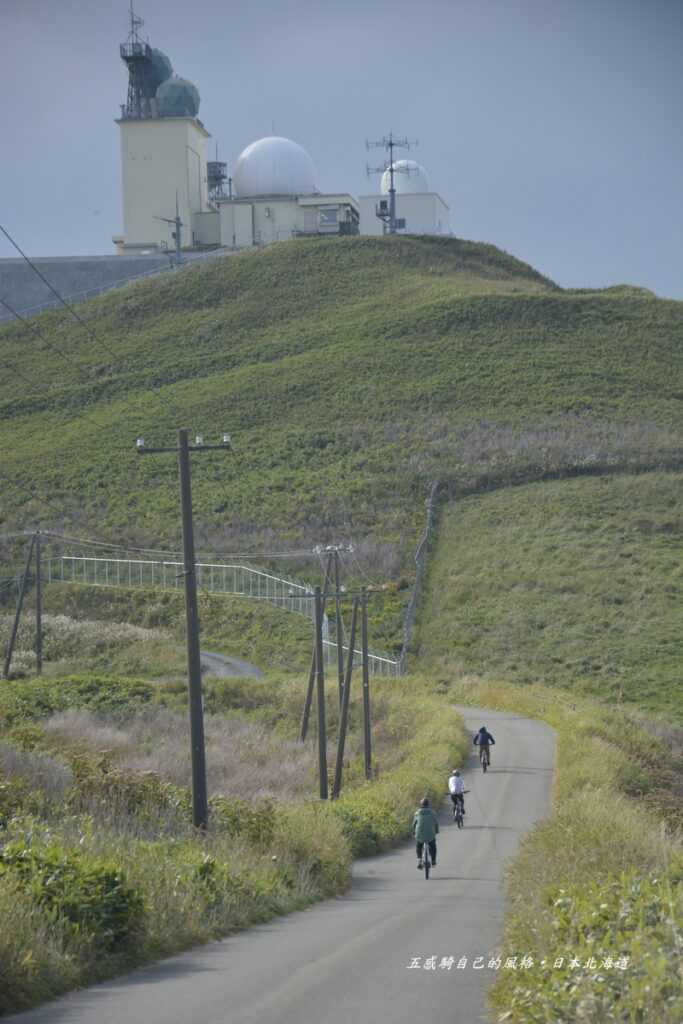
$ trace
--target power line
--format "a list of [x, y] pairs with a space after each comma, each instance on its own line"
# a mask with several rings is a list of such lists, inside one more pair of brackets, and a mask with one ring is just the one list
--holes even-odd
[[0, 298], [0, 305], [4, 306], [15, 318], [21, 322], [38, 337], [46, 343], [50, 347], [54, 348], [59, 355], [66, 361], [73, 365], [81, 372], [83, 372], [83, 364], [63, 351], [55, 342], [45, 336], [41, 330], [20, 314], [8, 303], [4, 299]]
[[81, 325], [92, 340], [110, 357], [114, 359], [118, 358], [110, 348], [100, 341], [89, 326], [77, 313], [74, 309], [62, 296], [58, 291], [47, 279], [38, 268], [24, 252], [3, 226], [0, 223], [0, 230], [19, 253], [26, 262], [40, 278], [61, 303]]
[[[142, 554], [173, 555], [180, 555], [180, 552], [166, 549], [158, 549], [111, 543], [85, 538], [73, 538], [51, 531], [43, 531], [43, 536], [88, 547], [99, 547], [111, 550], [117, 550]], [[294, 558], [311, 557], [315, 555], [314, 549], [305, 549], [300, 551], [280, 552], [244, 552], [240, 553], [210, 552], [199, 552], [215, 558], [250, 558], [254, 559], [273, 558]]]

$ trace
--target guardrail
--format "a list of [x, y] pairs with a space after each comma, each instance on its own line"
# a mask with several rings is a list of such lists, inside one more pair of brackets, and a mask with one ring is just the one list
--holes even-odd
[[[183, 589], [184, 571], [182, 562], [63, 555], [45, 559], [42, 564], [42, 572], [45, 582], [63, 582], [95, 586]], [[234, 595], [257, 600], [265, 600], [289, 611], [302, 614], [314, 621], [314, 592], [311, 586], [294, 580], [286, 579], [241, 564], [207, 563], [195, 563], [197, 586], [200, 591]], [[399, 662], [379, 654], [369, 653], [370, 672], [381, 675], [401, 675]], [[329, 639], [329, 624], [325, 616], [323, 642], [327, 663], [337, 663], [337, 643]], [[360, 662], [361, 652], [354, 649], [354, 664]], [[342, 650], [348, 654], [349, 648], [342, 644]]]

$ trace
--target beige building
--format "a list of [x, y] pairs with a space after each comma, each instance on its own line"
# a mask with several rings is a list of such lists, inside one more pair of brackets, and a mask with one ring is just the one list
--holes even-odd
[[[430, 189], [426, 171], [420, 164], [411, 160], [397, 160], [393, 166], [393, 177], [395, 196], [397, 232], [401, 234], [428, 234], [433, 235], [450, 234], [449, 209], [441, 197]], [[364, 235], [381, 235], [387, 232], [390, 203], [391, 174], [387, 168], [382, 177], [379, 194], [359, 196], [360, 220], [360, 233]]]
[[200, 229], [195, 221], [212, 210], [208, 200], [206, 146], [209, 134], [199, 119], [189, 116], [165, 117], [121, 118], [116, 122], [120, 126], [123, 198], [123, 234], [113, 239], [120, 253], [152, 249], [175, 249], [174, 224], [167, 222], [176, 217], [176, 203], [182, 225], [181, 234], [183, 248], [193, 245]]
[[349, 194], [318, 194], [302, 196], [288, 196], [280, 195], [224, 199], [217, 200], [220, 222], [220, 245], [238, 248], [262, 245], [307, 235], [358, 234], [359, 212], [357, 203]]

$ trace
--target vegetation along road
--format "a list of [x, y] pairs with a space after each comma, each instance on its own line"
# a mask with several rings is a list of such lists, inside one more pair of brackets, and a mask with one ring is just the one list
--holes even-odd
[[[490, 770], [484, 777], [473, 754], [465, 772], [468, 789], [466, 827], [458, 833], [444, 804], [437, 865], [428, 883], [417, 871], [413, 845], [355, 863], [352, 888], [346, 895], [129, 974], [7, 1020], [31, 1024], [87, 1024], [95, 1020], [116, 1024], [222, 1024], [229, 1019], [245, 1024], [358, 1024], [386, 1022], [412, 1024], [416, 1019], [471, 1024], [485, 1019], [484, 992], [497, 973], [488, 965], [499, 943], [503, 911], [502, 875], [506, 860], [514, 853], [521, 835], [549, 811], [555, 735], [546, 725], [507, 713], [461, 708], [467, 728], [472, 734], [485, 723], [496, 738]], [[467, 967], [457, 967], [466, 956]]]

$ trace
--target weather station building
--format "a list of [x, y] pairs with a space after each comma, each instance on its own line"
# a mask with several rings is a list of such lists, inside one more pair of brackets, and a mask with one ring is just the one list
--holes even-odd
[[[449, 208], [439, 194], [430, 190], [426, 170], [418, 163], [411, 160], [398, 160], [393, 162], [393, 175], [396, 209], [396, 234], [407, 234], [450, 235]], [[365, 235], [381, 235], [387, 233], [390, 206], [391, 168], [387, 168], [382, 175], [379, 194], [359, 196], [360, 218], [360, 234]]]
[[265, 137], [246, 147], [236, 162], [230, 185], [230, 195], [216, 198], [220, 221], [220, 244], [236, 247], [255, 246], [306, 235], [338, 235], [359, 234], [359, 211], [357, 201], [347, 193], [322, 194], [316, 187], [316, 172], [312, 159], [305, 149], [292, 140], [281, 137]]
[[226, 163], [206, 160], [209, 133], [197, 116], [201, 99], [194, 84], [173, 74], [170, 58], [140, 38], [141, 19], [131, 10], [131, 27], [127, 41], [120, 46], [120, 55], [128, 70], [128, 95], [117, 122], [121, 136], [123, 211], [123, 233], [113, 239], [119, 254], [148, 253], [164, 250], [253, 247], [305, 235], [357, 234], [359, 230], [359, 209], [357, 201], [347, 193], [322, 194], [316, 186], [316, 171], [310, 156], [299, 144], [283, 137], [262, 138], [247, 146], [236, 161], [232, 177], [228, 177]]

